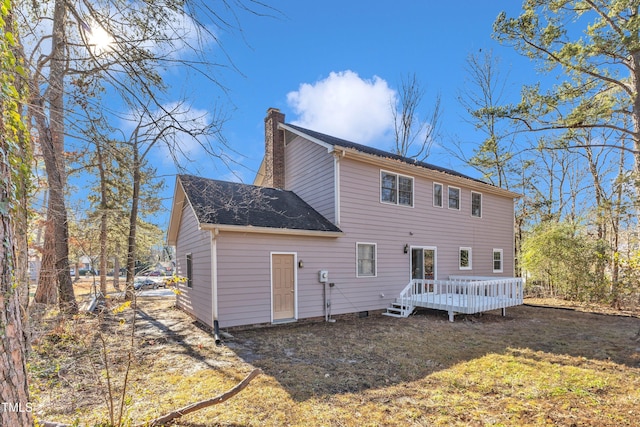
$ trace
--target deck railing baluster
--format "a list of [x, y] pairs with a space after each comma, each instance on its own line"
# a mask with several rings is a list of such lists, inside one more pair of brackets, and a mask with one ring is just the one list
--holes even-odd
[[402, 306], [406, 313], [410, 313], [414, 307], [419, 306], [441, 310], [449, 312], [451, 320], [456, 312], [470, 314], [523, 304], [523, 282], [521, 278], [500, 278], [460, 276], [451, 276], [449, 280], [413, 279], [404, 289], [397, 300]]

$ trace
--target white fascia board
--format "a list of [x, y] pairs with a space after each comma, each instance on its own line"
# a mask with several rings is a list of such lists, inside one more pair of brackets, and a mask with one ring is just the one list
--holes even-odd
[[345, 232], [323, 231], [309, 230], [276, 228], [266, 227], [245, 226], [213, 224], [200, 224], [200, 228], [204, 230], [209, 230], [216, 229], [223, 233], [223, 231], [230, 232], [255, 233], [267, 234], [290, 235], [324, 237], [328, 237], [333, 238], [343, 236]]
[[283, 129], [295, 134], [321, 146], [325, 148], [330, 152], [334, 150], [334, 146], [332, 145], [322, 141], [296, 129], [292, 128], [285, 124], [279, 123], [278, 128]]

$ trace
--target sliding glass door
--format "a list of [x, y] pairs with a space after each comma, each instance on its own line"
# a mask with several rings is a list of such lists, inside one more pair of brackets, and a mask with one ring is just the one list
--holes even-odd
[[432, 280], [437, 277], [436, 258], [436, 247], [412, 247], [411, 252], [411, 278], [414, 279]]

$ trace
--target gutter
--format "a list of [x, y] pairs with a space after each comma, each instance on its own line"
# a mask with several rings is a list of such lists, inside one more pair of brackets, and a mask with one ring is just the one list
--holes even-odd
[[346, 234], [342, 231], [324, 231], [316, 230], [294, 229], [264, 227], [233, 225], [207, 224], [202, 222], [199, 226], [201, 230], [214, 230], [230, 232], [258, 233], [267, 234], [292, 235], [323, 237], [329, 237], [333, 238], [343, 236]]

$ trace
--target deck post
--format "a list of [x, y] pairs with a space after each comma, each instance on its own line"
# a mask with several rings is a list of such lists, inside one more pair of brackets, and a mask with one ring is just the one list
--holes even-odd
[[502, 307], [502, 317], [506, 317], [506, 307]]
[[449, 320], [450, 322], [454, 322], [454, 315], [455, 315], [453, 311], [449, 310], [451, 311], [448, 311]]

